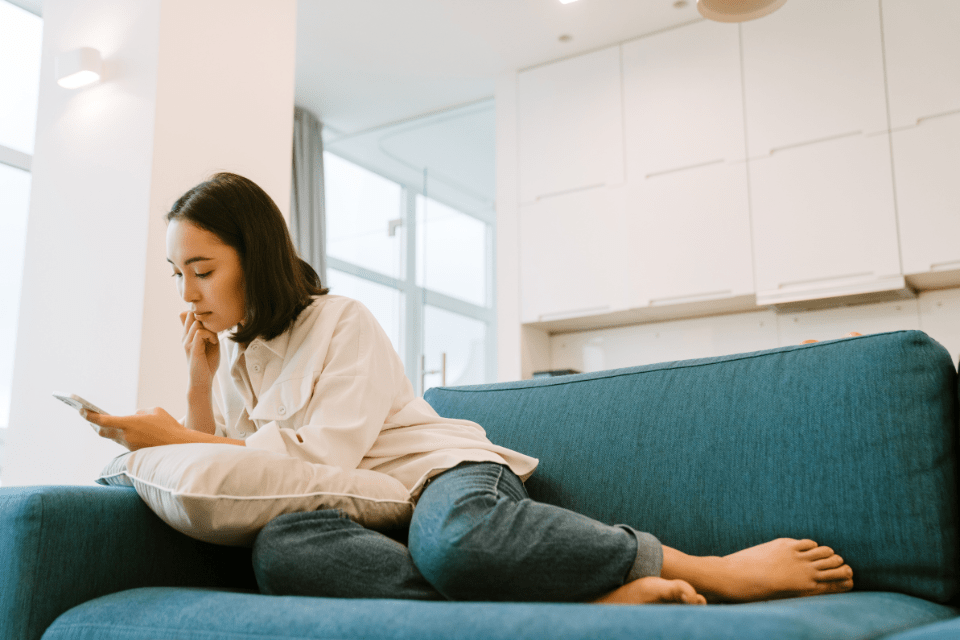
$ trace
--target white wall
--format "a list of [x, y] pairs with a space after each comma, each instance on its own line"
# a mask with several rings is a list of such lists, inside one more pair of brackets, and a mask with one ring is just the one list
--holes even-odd
[[[11, 410], [2, 471], [3, 485], [91, 483], [105, 463], [124, 449], [95, 435], [77, 414], [51, 397], [53, 392], [78, 393], [114, 414], [160, 405], [177, 415], [184, 413], [186, 376], [177, 315], [185, 306], [177, 296], [165, 258], [165, 230], [161, 216], [181, 193], [218, 169], [246, 174], [264, 187], [284, 211], [289, 207], [294, 78], [295, 1], [285, 0], [264, 3], [253, 0], [140, 0], [46, 0], [37, 131]], [[105, 61], [101, 83], [70, 92], [54, 82], [54, 56], [83, 45], [99, 49]]]

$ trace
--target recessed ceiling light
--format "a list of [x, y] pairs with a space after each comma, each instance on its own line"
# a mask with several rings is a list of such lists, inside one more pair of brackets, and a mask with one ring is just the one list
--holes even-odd
[[561, 4], [568, 4], [573, 2], [577, 0], [560, 0]]

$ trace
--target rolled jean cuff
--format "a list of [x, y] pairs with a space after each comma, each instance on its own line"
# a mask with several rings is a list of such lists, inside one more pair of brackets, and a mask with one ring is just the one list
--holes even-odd
[[637, 551], [636, 558], [627, 576], [626, 582], [630, 582], [640, 578], [652, 576], [657, 577], [661, 575], [663, 560], [663, 550], [662, 545], [656, 537], [648, 533], [638, 531], [626, 525], [617, 525], [633, 534], [637, 541]]

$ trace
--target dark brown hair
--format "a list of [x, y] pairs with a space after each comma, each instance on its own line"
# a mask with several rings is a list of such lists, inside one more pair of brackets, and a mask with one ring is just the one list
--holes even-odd
[[298, 316], [312, 301], [312, 296], [327, 294], [316, 271], [297, 254], [284, 219], [277, 206], [267, 193], [252, 181], [239, 175], [224, 172], [216, 174], [208, 180], [192, 188], [179, 198], [165, 217], [166, 221], [186, 221], [214, 234], [225, 244], [233, 248], [239, 256], [243, 274], [245, 318], [231, 337], [235, 342], [246, 344], [258, 337], [267, 340], [275, 338], [292, 325]]

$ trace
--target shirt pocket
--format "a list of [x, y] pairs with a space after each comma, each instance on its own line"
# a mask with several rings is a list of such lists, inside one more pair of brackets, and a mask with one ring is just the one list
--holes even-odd
[[250, 418], [260, 427], [267, 423], [275, 421], [283, 424], [279, 425], [286, 428], [299, 428], [305, 420], [304, 410], [307, 406], [312, 396], [314, 384], [311, 375], [300, 378], [290, 379], [275, 383], [264, 393], [259, 398], [256, 406], [250, 414]]

